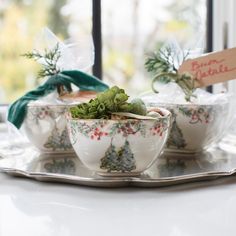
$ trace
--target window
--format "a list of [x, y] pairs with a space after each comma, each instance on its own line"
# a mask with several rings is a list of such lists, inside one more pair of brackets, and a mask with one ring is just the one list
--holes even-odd
[[24, 94], [24, 92], [36, 86], [38, 82], [36, 77], [39, 66], [37, 63], [20, 56], [22, 54], [32, 50], [35, 45], [35, 38], [42, 28], [43, 27], [48, 26], [57, 36], [63, 40], [69, 38], [79, 39], [85, 35], [90, 34], [92, 26], [92, 1], [74, 0], [1, 0], [0, 7], [0, 80], [0, 103], [6, 103], [14, 101], [15, 99]]
[[168, 40], [175, 40], [184, 48], [205, 47], [206, 23], [206, 0], [197, 1], [193, 0], [167, 0], [163, 1], [149, 0], [134, 0], [130, 1], [124, 0], [114, 1], [106, 0], [102, 0], [102, 24], [103, 46], [103, 68], [104, 74], [103, 78], [107, 83], [118, 84], [128, 90], [130, 94], [134, 93], [142, 92], [150, 89], [150, 76], [145, 72], [144, 63], [145, 58], [148, 53], [162, 46]]
[[[11, 102], [28, 90], [36, 86], [38, 82], [36, 78], [37, 71], [39, 67], [36, 63], [19, 56], [21, 54], [31, 50], [34, 46], [34, 40], [35, 36], [43, 26], [48, 26], [56, 35], [62, 39], [72, 37], [78, 39], [83, 35], [91, 34], [92, 26], [92, 16], [96, 25], [94, 31], [97, 58], [96, 58], [94, 71], [96, 75], [100, 75], [103, 70], [102, 78], [109, 84], [116, 84], [127, 89], [129, 93], [139, 93], [150, 88], [150, 79], [144, 68], [144, 60], [147, 53], [159, 47], [168, 39], [175, 38], [183, 47], [187, 47], [200, 39], [204, 42], [206, 31], [206, 0], [169, 0], [161, 1], [151, 0], [147, 1], [143, 0], [121, 0], [117, 1], [111, 0], [101, 0], [101, 9], [100, 6], [100, 0], [87, 1], [79, 0], [2, 0], [0, 6], [0, 63], [1, 67], [0, 80], [0, 103], [6, 103]], [[100, 35], [99, 30], [100, 25], [102, 30], [102, 51], [101, 51], [99, 39]], [[101, 23], [98, 21], [101, 13]], [[101, 54], [102, 62], [100, 59]]]

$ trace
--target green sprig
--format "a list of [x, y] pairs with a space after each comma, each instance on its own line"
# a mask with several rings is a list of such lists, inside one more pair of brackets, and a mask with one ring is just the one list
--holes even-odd
[[[187, 74], [178, 74], [178, 71], [174, 64], [174, 59], [175, 57], [179, 61], [178, 51], [172, 51], [174, 50], [170, 47], [166, 47], [164, 50], [162, 49], [155, 53], [146, 59], [145, 66], [145, 67], [149, 73], [150, 71], [154, 76], [153, 75], [152, 87], [153, 91], [158, 93], [154, 86], [155, 82], [158, 81], [164, 83], [175, 82], [182, 90], [184, 92], [186, 101], [190, 101], [192, 96], [193, 97], [197, 97], [192, 93], [195, 91], [195, 87], [194, 80], [191, 75]], [[189, 54], [189, 50], [186, 54], [183, 54], [183, 61], [180, 63], [182, 64]]]
[[[44, 62], [41, 69], [39, 70], [38, 75], [37, 77], [40, 78], [49, 77], [57, 74], [60, 73], [60, 70], [59, 70], [57, 65], [58, 61], [61, 56], [61, 52], [59, 46], [58, 42], [55, 47], [50, 50], [45, 49], [43, 53], [38, 52], [40, 51], [34, 50], [31, 52], [26, 53], [21, 56], [23, 56], [29, 59], [33, 59], [38, 62], [39, 60], [43, 60]], [[62, 84], [58, 83], [57, 86], [57, 91], [59, 95], [59, 96], [72, 92], [72, 88], [70, 85], [66, 87]]]
[[34, 50], [31, 52], [26, 53], [21, 56], [23, 56], [29, 59], [34, 59], [35, 61], [44, 60], [44, 63], [42, 68], [38, 73], [38, 78], [41, 78], [54, 75], [60, 72], [60, 71], [57, 66], [57, 63], [61, 55], [60, 49], [59, 48], [59, 44], [57, 43], [55, 47], [51, 50], [47, 50], [45, 49], [43, 54], [36, 50]]

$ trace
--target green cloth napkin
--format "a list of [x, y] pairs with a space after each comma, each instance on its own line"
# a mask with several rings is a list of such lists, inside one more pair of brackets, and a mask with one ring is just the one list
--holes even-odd
[[109, 88], [107, 85], [97, 78], [80, 71], [76, 70], [71, 70], [69, 71], [63, 71], [57, 74], [50, 77], [44, 84], [29, 92], [24, 95], [13, 103], [10, 107], [8, 111], [8, 121], [15, 125], [19, 129], [23, 122], [26, 115], [27, 109], [27, 104], [31, 101], [37, 100], [41, 97], [45, 96], [51, 93], [57, 89], [57, 85], [60, 84], [64, 85], [69, 92], [72, 84], [76, 85], [82, 91], [94, 91], [101, 92]]

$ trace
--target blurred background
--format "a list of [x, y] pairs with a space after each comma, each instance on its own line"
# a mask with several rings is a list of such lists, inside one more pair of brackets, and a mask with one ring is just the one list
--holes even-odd
[[102, 79], [110, 85], [116, 84], [133, 94], [137, 94], [150, 89], [151, 80], [150, 75], [147, 74], [144, 67], [145, 57], [151, 52], [156, 50], [169, 40], [176, 40], [182, 48], [193, 48], [198, 44], [204, 45], [206, 33], [206, 0], [167, 0], [163, 1], [153, 0], [101, 0], [101, 9], [93, 9], [91, 0], [0, 0], [0, 104], [9, 103], [13, 101], [20, 96], [26, 91], [36, 86], [39, 82], [37, 78], [38, 64], [19, 55], [32, 50], [35, 44], [35, 38], [39, 31], [45, 26], [52, 30], [60, 39], [64, 40], [70, 38], [79, 39], [85, 35], [92, 35], [92, 21], [93, 15], [98, 10], [101, 17], [102, 49], [101, 53], [102, 57]]

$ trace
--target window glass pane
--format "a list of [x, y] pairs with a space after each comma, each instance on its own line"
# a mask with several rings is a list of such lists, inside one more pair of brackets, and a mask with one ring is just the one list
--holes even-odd
[[151, 0], [134, 0], [130, 1], [124, 0], [114, 1], [106, 0], [102, 0], [102, 16], [103, 50], [103, 65], [104, 79], [111, 84], [118, 84], [122, 87], [126, 88], [130, 93], [138, 93], [150, 88], [150, 76], [145, 72], [144, 65], [144, 61], [147, 53], [154, 50], [159, 47], [169, 39], [174, 39], [183, 47], [189, 47], [189, 45], [198, 43], [201, 40], [205, 39], [206, 0], [201, 0], [197, 1], [193, 0], [167, 0], [163, 1]]
[[0, 103], [4, 103], [11, 102], [28, 90], [34, 87], [39, 82], [36, 78], [39, 65], [32, 61], [19, 56], [22, 54], [32, 50], [34, 48], [35, 40], [34, 42], [35, 37], [42, 27], [48, 26], [59, 38], [63, 39], [72, 38], [79, 39], [81, 35], [91, 34], [91, 22], [92, 10], [91, 1], [77, 0], [1, 0], [0, 3]]

